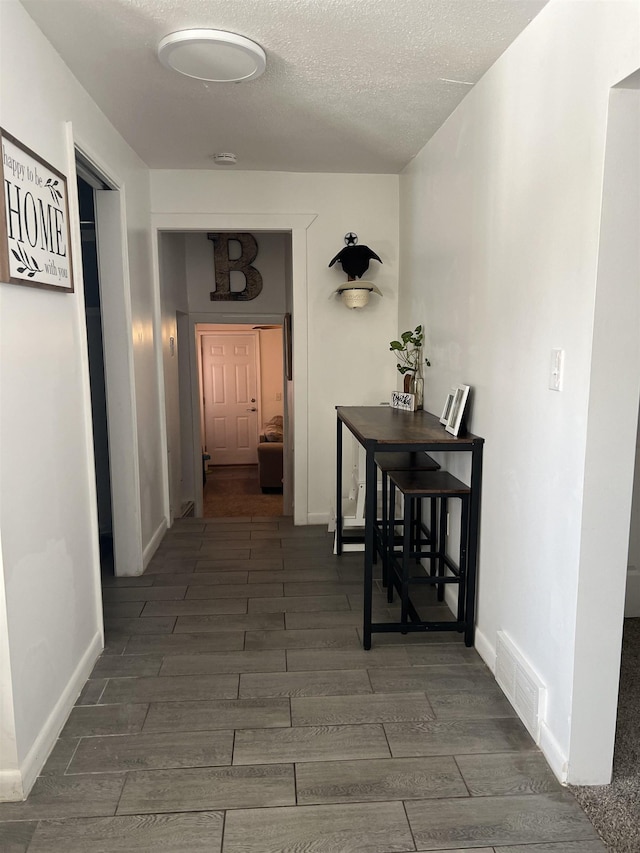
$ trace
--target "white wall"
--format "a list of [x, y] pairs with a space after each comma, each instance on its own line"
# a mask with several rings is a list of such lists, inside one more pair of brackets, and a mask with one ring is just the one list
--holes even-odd
[[[296, 280], [294, 259], [293, 304], [293, 339], [305, 348], [307, 368], [300, 374], [300, 359], [296, 367], [296, 395], [305, 392], [309, 398], [304, 420], [296, 409], [294, 431], [298, 463], [307, 466], [307, 521], [322, 523], [327, 520], [334, 492], [335, 405], [370, 405], [389, 399], [390, 389], [396, 387], [395, 362], [387, 346], [397, 333], [398, 254], [398, 176], [238, 172], [203, 172], [160, 170], [151, 172], [152, 213], [157, 226], [174, 221], [177, 231], [195, 227], [207, 230], [207, 214], [217, 217], [228, 214], [236, 224], [246, 214], [248, 218], [263, 214], [266, 221], [282, 215], [309, 214], [316, 215], [306, 233], [306, 309], [303, 317], [296, 306], [296, 293], [301, 284]], [[347, 278], [337, 265], [328, 269], [329, 260], [344, 246], [343, 236], [352, 230], [384, 260], [382, 266], [373, 261], [368, 274], [385, 294], [382, 298], [372, 296], [369, 306], [361, 311], [349, 311], [331, 294]], [[309, 454], [300, 450], [308, 440]]]
[[[439, 413], [449, 385], [463, 381], [474, 387], [470, 430], [486, 438], [479, 577], [478, 644], [488, 662], [493, 665], [497, 630], [507, 631], [549, 688], [542, 745], [557, 774], [575, 782], [604, 782], [610, 769], [606, 755], [585, 756], [584, 743], [572, 753], [572, 733], [581, 715], [589, 715], [583, 698], [575, 704], [576, 641], [585, 480], [589, 425], [610, 416], [599, 403], [590, 409], [590, 387], [605, 142], [610, 87], [637, 68], [640, 54], [639, 3], [571, 2], [552, 1], [472, 91], [401, 176], [401, 271], [400, 328], [408, 327], [416, 316], [427, 319], [427, 350], [433, 366], [427, 371], [426, 407]], [[599, 505], [599, 537], [619, 530], [627, 483], [622, 484], [621, 504]], [[556, 346], [566, 350], [564, 386], [560, 393], [548, 390], [550, 351]], [[609, 380], [621, 388], [629, 380], [629, 395], [637, 413], [638, 365], [626, 361]], [[617, 470], [630, 453], [624, 430], [618, 447], [613, 433], [601, 465]], [[619, 639], [621, 612], [616, 611], [610, 641]], [[598, 705], [600, 695], [596, 676], [590, 705]], [[606, 739], [611, 731], [611, 698], [607, 704]], [[591, 720], [591, 744], [602, 736]], [[603, 575], [592, 596], [609, 582]], [[595, 638], [602, 625], [590, 625]], [[580, 771], [572, 772], [577, 757]]]
[[639, 420], [636, 447], [635, 469], [633, 491], [628, 560], [628, 572], [625, 605], [625, 617], [640, 617], [640, 418]]
[[170, 506], [170, 519], [180, 517], [183, 500], [187, 497], [183, 489], [183, 470], [182, 449], [183, 441], [181, 420], [179, 364], [181, 359], [189, 359], [188, 341], [180, 340], [178, 334], [177, 312], [188, 313], [186, 278], [185, 234], [162, 234], [159, 240], [159, 272], [161, 295], [161, 328], [166, 416]]
[[[15, 743], [15, 766], [0, 767], [0, 798], [20, 796], [28, 791], [94, 662], [102, 643], [96, 504], [91, 441], [88, 373], [73, 157], [67, 142], [65, 122], [72, 121], [75, 137], [121, 179], [126, 195], [127, 228], [132, 311], [135, 325], [135, 380], [144, 391], [138, 397], [138, 426], [141, 438], [140, 481], [144, 535], [160, 524], [161, 513], [157, 382], [151, 330], [150, 288], [152, 284], [148, 211], [148, 172], [87, 95], [17, 1], [5, 0], [0, 4], [0, 122], [5, 129], [69, 177], [76, 291], [72, 295], [0, 283], [0, 524], [1, 535], [0, 585], [6, 598], [6, 626], [0, 617], [0, 650], [9, 650], [10, 664], [0, 672], [0, 693], [13, 704], [14, 726], [9, 716], [9, 739]], [[130, 330], [122, 329], [126, 344]]]
[[189, 306], [191, 312], [198, 313], [213, 312], [218, 315], [231, 314], [235, 315], [284, 314], [286, 310], [286, 292], [284, 274], [285, 252], [290, 250], [290, 237], [286, 234], [259, 233], [253, 235], [258, 245], [258, 255], [251, 265], [260, 272], [263, 282], [263, 289], [257, 297], [248, 301], [236, 301], [210, 300], [210, 293], [215, 290], [215, 273], [213, 243], [207, 238], [206, 233], [185, 234], [187, 258], [187, 279]]

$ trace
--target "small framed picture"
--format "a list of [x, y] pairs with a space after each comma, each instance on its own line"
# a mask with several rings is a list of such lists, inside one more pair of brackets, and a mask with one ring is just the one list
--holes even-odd
[[446, 431], [457, 437], [461, 425], [467, 400], [470, 390], [470, 386], [461, 384], [456, 387], [451, 407], [448, 420], [445, 426]]
[[393, 408], [411, 412], [415, 411], [415, 403], [416, 399], [414, 394], [399, 392], [392, 392], [391, 407]]
[[449, 391], [447, 395], [444, 407], [440, 419], [440, 423], [447, 425], [449, 417], [451, 411], [451, 407], [456, 393], [456, 388], [452, 387]]

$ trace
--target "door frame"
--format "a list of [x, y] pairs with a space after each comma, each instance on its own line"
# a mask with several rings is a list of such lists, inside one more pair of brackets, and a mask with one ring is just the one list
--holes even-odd
[[[293, 404], [288, 416], [293, 425], [288, 444], [292, 456], [293, 483], [292, 508], [295, 525], [309, 524], [308, 509], [308, 350], [307, 233], [318, 214], [276, 213], [222, 213], [153, 213], [151, 217], [153, 273], [154, 279], [154, 332], [157, 340], [161, 341], [161, 310], [159, 232], [215, 231], [286, 232], [291, 233], [291, 253], [292, 287], [290, 311], [295, 332], [293, 338]], [[191, 334], [189, 342], [192, 394], [197, 394], [197, 368], [195, 338], [195, 324], [232, 322], [245, 324], [254, 321], [252, 316], [222, 315], [213, 313], [190, 315]], [[167, 451], [166, 402], [163, 377], [162, 346], [156, 346], [157, 371], [160, 378], [160, 405], [166, 416], [161, 419], [161, 433], [165, 515], [169, 520], [169, 489]], [[198, 493], [200, 497], [199, 513], [202, 514], [201, 486], [197, 487], [202, 478], [200, 467], [200, 481], [196, 477], [195, 510], [198, 514]], [[199, 422], [195, 422], [194, 446], [198, 447]], [[263, 323], [275, 315], [261, 315], [257, 321]], [[280, 324], [283, 319], [278, 315], [272, 322]]]
[[[96, 191], [96, 237], [98, 248], [110, 255], [111, 271], [109, 286], [100, 281], [100, 289], [107, 413], [107, 425], [111, 462], [112, 523], [114, 570], [115, 575], [140, 575], [145, 569], [145, 555], [142, 548], [142, 532], [133, 343], [131, 336], [121, 331], [132, 327], [132, 319], [124, 181], [94, 153], [82, 138], [75, 134], [72, 123], [68, 121], [65, 126], [70, 185], [76, 181], [76, 157], [110, 189]], [[92, 437], [91, 406], [88, 367], [88, 353], [85, 347], [83, 357], [87, 364], [83, 377], [86, 397], [85, 415], [88, 439], [87, 458], [90, 483], [89, 490], [95, 509], [95, 556], [98, 580], [100, 576], [100, 563], [94, 454]], [[79, 264], [78, 274], [82, 274], [79, 227], [72, 235], [72, 250]], [[80, 292], [76, 301], [84, 323], [84, 295]], [[77, 217], [77, 199], [70, 193], [70, 202]], [[97, 596], [101, 604], [101, 590], [98, 582]], [[149, 548], [147, 562], [155, 549]]]
[[[198, 327], [207, 326], [237, 325], [250, 326], [258, 324], [283, 325], [283, 315], [273, 314], [240, 315], [195, 313], [189, 315], [189, 357], [191, 380], [191, 410], [192, 432], [191, 437], [193, 449], [192, 461], [194, 481], [194, 510], [196, 517], [202, 516], [203, 508], [202, 462], [201, 447], [203, 433], [202, 420], [202, 407], [201, 403], [203, 396], [200, 336]], [[292, 515], [295, 489], [295, 471], [291, 468], [292, 477], [288, 477], [285, 472], [283, 494], [283, 515]], [[291, 453], [294, 432], [291, 426], [291, 412], [287, 410], [286, 392], [284, 398], [284, 453]], [[261, 410], [261, 396], [257, 405]], [[213, 333], [203, 331], [203, 335]]]
[[[226, 337], [247, 335], [254, 339], [254, 365], [256, 380], [256, 407], [257, 411], [255, 440], [257, 447], [262, 408], [261, 367], [260, 336], [249, 328], [242, 330], [230, 330], [218, 329], [214, 331], [196, 327], [198, 354], [199, 373], [201, 378], [202, 390], [200, 411], [201, 441], [202, 447], [206, 442], [206, 422], [204, 408], [204, 382], [203, 359], [202, 346], [204, 337], [220, 335]], [[198, 326], [211, 325], [223, 325], [221, 324], [198, 324]], [[251, 327], [252, 323], [242, 324]]]

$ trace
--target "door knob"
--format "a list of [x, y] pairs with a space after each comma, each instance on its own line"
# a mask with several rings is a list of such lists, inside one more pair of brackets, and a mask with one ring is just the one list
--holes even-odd
[[247, 411], [252, 412], [258, 411], [256, 407], [251, 407], [253, 408], [248, 408]]

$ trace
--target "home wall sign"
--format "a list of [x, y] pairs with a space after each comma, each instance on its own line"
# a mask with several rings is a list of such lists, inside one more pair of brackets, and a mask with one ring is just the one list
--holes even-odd
[[0, 127], [2, 153], [0, 167], [4, 200], [0, 208], [0, 278], [4, 282], [69, 292], [74, 292], [70, 243], [68, 198], [66, 177]]
[[[251, 265], [258, 255], [258, 245], [253, 235], [249, 233], [242, 233], [217, 232], [207, 234], [208, 239], [213, 242], [214, 250], [215, 278], [216, 290], [210, 293], [211, 301], [248, 301], [254, 299], [261, 293], [263, 286], [262, 274]], [[231, 275], [233, 271], [241, 272], [246, 282], [244, 289], [237, 291], [231, 291]], [[234, 253], [229, 246], [233, 243], [240, 243], [240, 256], [236, 258], [230, 257]]]

